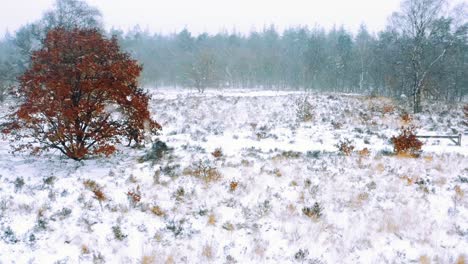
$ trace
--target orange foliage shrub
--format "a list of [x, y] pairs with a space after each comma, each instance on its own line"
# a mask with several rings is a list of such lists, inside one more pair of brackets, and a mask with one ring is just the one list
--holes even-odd
[[238, 182], [236, 181], [231, 181], [230, 184], [230, 191], [232, 192], [236, 190], [238, 186]]
[[[145, 132], [155, 133], [161, 128], [159, 124], [151, 119], [148, 107], [149, 96], [138, 85], [137, 80], [143, 68], [126, 53], [121, 52], [116, 38], [107, 39], [96, 29], [80, 29], [68, 30], [57, 28], [48, 32], [43, 44], [43, 48], [33, 53], [30, 67], [20, 78], [20, 92], [24, 100], [17, 110], [11, 117], [13, 121], [6, 132], [20, 130], [25, 133], [15, 133], [19, 137], [31, 137], [41, 146], [39, 150], [56, 149], [72, 159], [81, 160], [90, 155], [96, 154], [111, 155], [115, 150], [115, 144], [126, 138], [130, 144], [133, 139], [137, 143], [142, 140]], [[21, 147], [37, 150], [37, 146], [24, 145]]]
[[423, 144], [416, 136], [415, 131], [415, 126], [410, 126], [408, 127], [402, 127], [399, 135], [391, 137], [391, 141], [394, 147], [394, 152], [397, 154], [408, 154], [412, 156], [419, 155]]
[[411, 115], [407, 113], [402, 113], [400, 117], [403, 123], [405, 124], [409, 124], [412, 120], [412, 119]]

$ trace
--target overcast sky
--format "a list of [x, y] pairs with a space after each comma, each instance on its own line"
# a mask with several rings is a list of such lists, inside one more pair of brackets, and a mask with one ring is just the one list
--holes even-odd
[[[393, 12], [398, 10], [400, 0], [86, 0], [89, 4], [98, 8], [102, 12], [106, 28], [114, 27], [126, 30], [130, 29], [138, 23], [142, 29], [148, 29], [153, 32], [171, 33], [179, 31], [185, 27], [196, 34], [202, 32], [216, 33], [223, 29], [230, 31], [234, 28], [240, 32], [247, 33], [254, 29], [261, 30], [264, 25], [275, 24], [281, 30], [288, 26], [305, 25], [311, 26], [319, 25], [328, 29], [334, 25], [344, 25], [346, 29], [356, 31], [361, 23], [365, 23], [370, 31], [377, 31], [384, 28], [388, 17]], [[1, 0], [0, 9], [0, 33], [4, 33], [7, 29], [12, 33], [22, 25], [39, 19], [45, 10], [51, 9], [55, 0]]]

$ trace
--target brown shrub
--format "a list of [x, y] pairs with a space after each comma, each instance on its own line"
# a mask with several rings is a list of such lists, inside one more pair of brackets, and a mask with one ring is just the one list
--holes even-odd
[[361, 157], [365, 157], [370, 155], [370, 152], [368, 148], [364, 148], [364, 149], [358, 151], [358, 153]]
[[210, 214], [208, 217], [208, 219], [207, 223], [210, 225], [215, 225], [217, 221], [216, 218], [217, 217], [213, 214]]
[[230, 184], [230, 191], [232, 192], [236, 190], [238, 186], [238, 182], [236, 181], [231, 181]]
[[411, 123], [413, 119], [411, 115], [407, 113], [404, 113], [400, 115], [400, 117], [401, 121], [405, 124], [407, 124]]
[[105, 194], [103, 192], [101, 188], [97, 188], [91, 191], [94, 193], [94, 197], [100, 202], [107, 200], [107, 198]]
[[135, 205], [139, 202], [141, 201], [141, 197], [140, 186], [138, 185], [136, 189], [132, 190], [130, 190], [127, 192], [127, 196], [132, 204]]
[[222, 149], [221, 148], [216, 148], [212, 153], [211, 152], [212, 156], [218, 159], [222, 157], [223, 155]]
[[94, 196], [94, 198], [100, 202], [100, 203], [107, 200], [107, 198], [103, 191], [102, 192], [102, 188], [99, 184], [92, 180], [88, 179], [82, 182], [84, 183], [85, 188], [93, 192]]
[[391, 141], [394, 147], [394, 151], [397, 155], [401, 154], [405, 155], [406, 154], [414, 157], [420, 154], [423, 143], [416, 137], [415, 128], [413, 125], [408, 127], [402, 127], [399, 135], [391, 137]]
[[221, 178], [221, 174], [216, 167], [212, 167], [209, 163], [210, 162], [204, 162], [200, 160], [199, 162], [195, 164], [188, 168], [184, 169], [183, 173], [186, 175], [191, 175], [197, 178], [203, 179], [206, 183], [208, 183], [216, 181], [220, 179]]

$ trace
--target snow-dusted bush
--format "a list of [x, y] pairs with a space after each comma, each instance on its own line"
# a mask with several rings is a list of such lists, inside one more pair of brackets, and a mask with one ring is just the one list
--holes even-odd
[[414, 126], [409, 126], [405, 127], [402, 127], [399, 135], [391, 137], [391, 141], [394, 147], [394, 152], [397, 154], [407, 154], [412, 156], [416, 156], [420, 154], [423, 143], [416, 137], [415, 128]]
[[351, 154], [355, 148], [351, 140], [347, 139], [344, 139], [340, 141], [336, 146], [341, 153], [347, 156], [351, 155]]
[[295, 101], [296, 108], [296, 116], [298, 121], [301, 122], [309, 122], [313, 120], [314, 116], [314, 107], [308, 100], [308, 96], [303, 97], [305, 98], [301, 98]]
[[149, 151], [141, 158], [140, 157], [140, 162], [144, 162], [149, 161], [153, 162], [153, 163], [161, 159], [165, 153], [166, 153], [171, 150], [170, 149], [167, 145], [167, 144], [159, 140], [157, 140], [157, 141], [153, 143]]

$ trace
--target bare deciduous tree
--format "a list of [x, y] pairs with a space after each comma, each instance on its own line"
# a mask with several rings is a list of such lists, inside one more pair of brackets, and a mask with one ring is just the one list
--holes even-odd
[[424, 87], [424, 83], [431, 68], [445, 55], [447, 48], [435, 57], [431, 58], [427, 58], [424, 52], [424, 48], [427, 43], [427, 37], [431, 32], [432, 24], [441, 16], [442, 12], [446, 5], [446, 0], [404, 0], [401, 5], [401, 11], [392, 15], [392, 20], [397, 30], [411, 39], [411, 47], [409, 53], [411, 61], [411, 68], [412, 82], [411, 89], [413, 100], [413, 110], [416, 114], [422, 110], [421, 105], [422, 94]]

